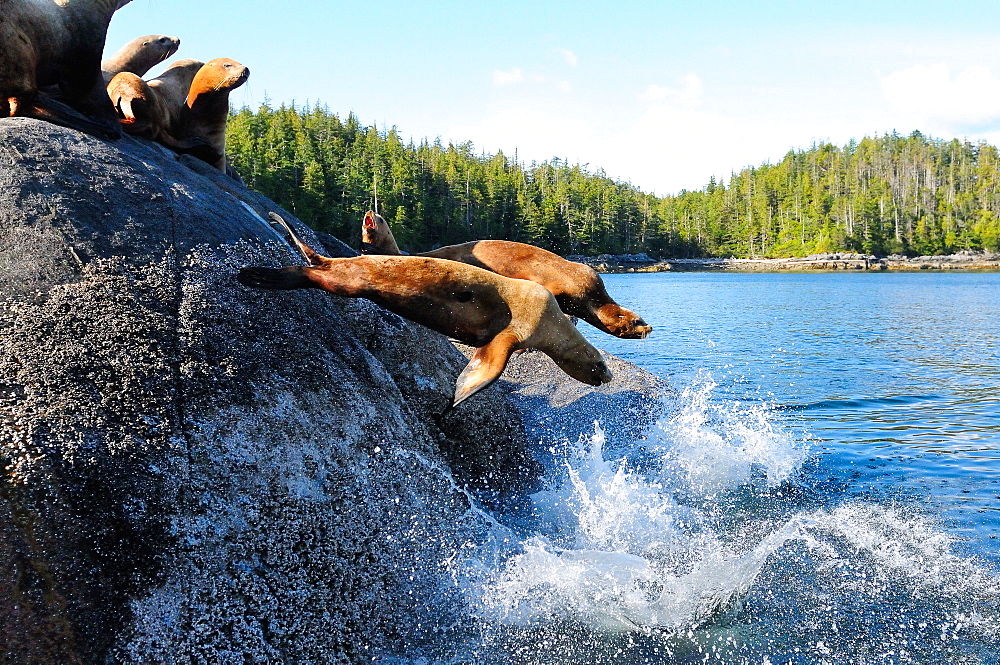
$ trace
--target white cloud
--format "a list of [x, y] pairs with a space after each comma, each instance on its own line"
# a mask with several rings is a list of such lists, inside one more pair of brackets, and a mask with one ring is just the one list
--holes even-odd
[[654, 102], [660, 102], [672, 105], [691, 107], [698, 106], [701, 102], [704, 86], [700, 78], [693, 73], [680, 78], [678, 87], [669, 87], [651, 83], [638, 97], [641, 101]]
[[910, 117], [915, 125], [935, 131], [949, 133], [961, 133], [968, 130], [995, 128], [1000, 124], [1000, 80], [996, 79], [989, 68], [980, 66], [970, 66], [953, 77], [948, 66], [943, 63], [899, 70], [880, 78], [883, 93], [893, 110]]
[[599, 133], [592, 119], [583, 114], [568, 114], [551, 106], [538, 104], [499, 109], [480, 119], [475, 124], [455, 126], [449, 132], [450, 136], [473, 141], [477, 147], [491, 153], [501, 150], [512, 158], [516, 148], [522, 161], [542, 161], [555, 156], [573, 161], [584, 156], [578, 155], [579, 147], [597, 139]]
[[572, 51], [568, 49], [562, 48], [556, 48], [552, 50], [561, 55], [563, 59], [569, 66], [574, 67], [578, 67], [578, 58], [576, 54]]
[[491, 153], [501, 150], [512, 157], [516, 148], [522, 162], [542, 161], [555, 156], [596, 169], [601, 168], [612, 178], [623, 178], [644, 189], [663, 195], [683, 189], [695, 190], [705, 186], [712, 175], [728, 182], [732, 171], [769, 160], [779, 161], [790, 147], [807, 147], [817, 136], [817, 128], [836, 142], [864, 134], [848, 127], [836, 112], [828, 118], [770, 111], [754, 116], [724, 108], [716, 109], [666, 103], [663, 99], [643, 106], [632, 105], [631, 112], [608, 113], [606, 108], [583, 101], [578, 105], [550, 103], [549, 98], [536, 97], [547, 102], [528, 103], [515, 99], [500, 101], [486, 114], [472, 123], [455, 123], [446, 134], [454, 140], [472, 140], [478, 149]]
[[498, 86], [511, 85], [523, 82], [525, 79], [524, 71], [520, 68], [514, 68], [508, 71], [496, 70], [493, 71], [492, 76], [493, 84]]
[[572, 92], [572, 88], [571, 84], [567, 81], [560, 81], [556, 86], [559, 91], [563, 93], [568, 94]]

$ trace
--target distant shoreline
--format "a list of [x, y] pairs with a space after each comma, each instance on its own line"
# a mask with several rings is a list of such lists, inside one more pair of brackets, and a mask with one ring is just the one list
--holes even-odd
[[1000, 271], [1000, 254], [964, 252], [958, 254], [935, 256], [908, 257], [897, 255], [886, 257], [847, 253], [816, 254], [805, 257], [781, 258], [692, 258], [654, 259], [645, 254], [610, 255], [606, 254], [593, 257], [575, 255], [565, 257], [570, 260], [587, 264], [599, 272], [611, 274], [624, 273], [718, 271], [741, 272], [873, 271], [877, 272], [888, 271]]

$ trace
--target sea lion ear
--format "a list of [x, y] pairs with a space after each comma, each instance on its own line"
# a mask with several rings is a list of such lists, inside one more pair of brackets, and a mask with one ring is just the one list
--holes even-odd
[[496, 337], [487, 345], [477, 349], [471, 360], [457, 379], [453, 408], [473, 395], [491, 385], [502, 373], [513, 351], [516, 340], [512, 335], [501, 334]]

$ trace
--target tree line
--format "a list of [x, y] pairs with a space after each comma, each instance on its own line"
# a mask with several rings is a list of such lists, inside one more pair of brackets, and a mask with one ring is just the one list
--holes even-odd
[[310, 225], [357, 246], [362, 215], [376, 205], [390, 223], [401, 247], [414, 251], [476, 239], [506, 239], [532, 243], [562, 254], [647, 253], [660, 256], [802, 256], [817, 252], [850, 251], [878, 254], [942, 254], [968, 249], [1000, 250], [1000, 157], [995, 147], [982, 142], [933, 139], [918, 132], [868, 137], [840, 147], [827, 142], [788, 152], [779, 163], [749, 167], [731, 175], [728, 185], [713, 178], [701, 189], [660, 197], [581, 165], [558, 159], [524, 164], [504, 154], [477, 154], [471, 142], [444, 145], [440, 140], [404, 141], [396, 130], [362, 125], [353, 114], [342, 120], [323, 106], [264, 105], [255, 111], [245, 107], [231, 115], [226, 143], [232, 163], [250, 187], [275, 200]]

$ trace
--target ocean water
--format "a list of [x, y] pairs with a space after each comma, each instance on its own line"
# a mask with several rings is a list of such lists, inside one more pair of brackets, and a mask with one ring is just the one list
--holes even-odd
[[1000, 663], [1000, 274], [756, 274], [668, 273], [605, 276], [609, 290], [620, 303], [641, 313], [655, 330], [647, 341], [618, 340], [580, 325], [590, 341], [663, 377], [674, 392], [659, 423], [611, 449], [598, 419], [592, 435], [577, 441], [537, 441], [547, 468], [544, 485], [517, 514], [491, 514], [470, 498], [469, 542], [440, 566], [449, 620], [387, 663]]

